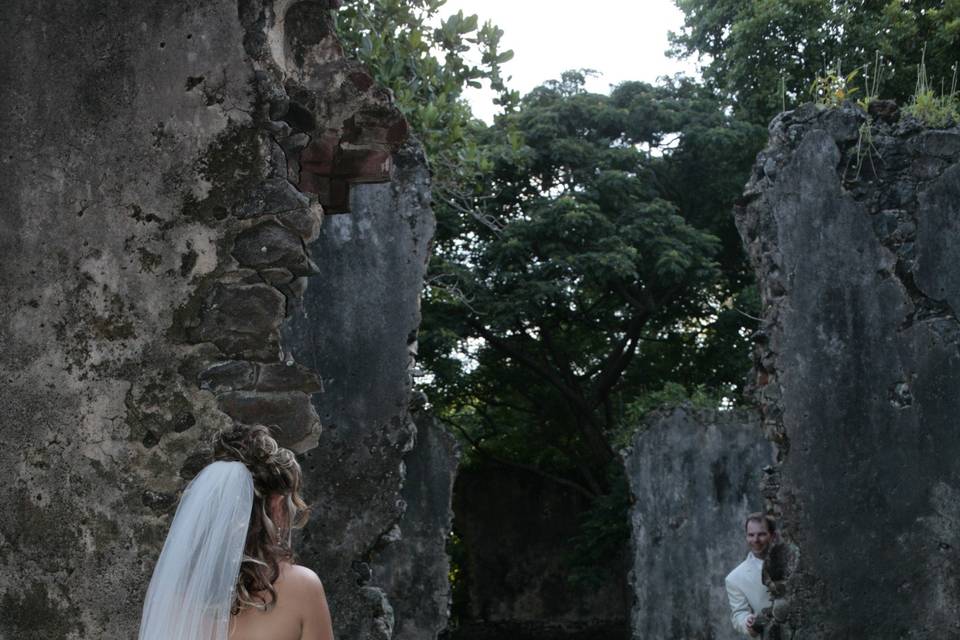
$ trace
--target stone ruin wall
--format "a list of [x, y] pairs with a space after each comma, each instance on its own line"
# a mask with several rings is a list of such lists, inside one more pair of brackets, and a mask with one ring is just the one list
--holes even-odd
[[786, 534], [799, 550], [799, 567], [789, 576], [780, 638], [954, 638], [960, 609], [960, 430], [960, 323], [960, 128], [933, 130], [900, 113], [891, 102], [871, 105], [872, 127], [863, 127], [867, 115], [852, 105], [826, 110], [810, 105], [778, 116], [770, 126], [770, 143], [760, 155], [735, 218], [760, 282], [765, 317], [756, 334], [756, 387], [767, 435], [778, 447], [779, 465], [770, 485]]
[[[441, 553], [416, 554], [409, 559], [425, 576], [440, 575], [442, 586], [426, 580], [444, 602], [442, 613], [433, 608], [422, 612], [420, 599], [404, 588], [392, 592], [382, 575], [374, 578], [384, 548], [398, 546], [413, 554], [408, 537], [433, 516], [449, 522], [450, 485], [456, 461], [448, 456], [439, 465], [436, 490], [444, 496], [440, 505], [408, 504], [403, 491], [406, 459], [413, 468], [423, 456], [443, 456], [444, 444], [432, 435], [425, 416], [421, 437], [410, 413], [411, 393], [410, 371], [419, 321], [419, 297], [434, 222], [429, 210], [429, 177], [423, 156], [415, 146], [405, 145], [394, 154], [394, 181], [355, 188], [349, 215], [328, 215], [319, 236], [309, 250], [320, 271], [281, 331], [295, 359], [318, 371], [323, 388], [313, 401], [325, 430], [320, 446], [306, 453], [303, 460], [316, 515], [299, 546], [302, 562], [325, 569], [332, 610], [338, 612], [337, 629], [345, 638], [392, 638], [400, 625], [412, 622], [400, 619], [399, 609], [441, 622], [446, 620], [447, 581], [444, 528], [433, 531]], [[410, 589], [423, 590], [426, 585], [408, 585]]]
[[[387, 592], [370, 580], [378, 557], [418, 523], [403, 521], [403, 460], [415, 443], [416, 428], [409, 415], [410, 367], [419, 315], [417, 303], [432, 226], [426, 163], [389, 97], [357, 63], [345, 60], [331, 28], [330, 1], [60, 2], [15, 0], [0, 19], [0, 150], [0, 382], [0, 463], [9, 480], [0, 486], [0, 638], [126, 638], [135, 635], [145, 588], [181, 489], [208, 459], [203, 447], [213, 432], [234, 420], [278, 425], [283, 443], [301, 452], [316, 516], [302, 539], [303, 560], [322, 574], [330, 595], [339, 639], [388, 638], [397, 623]], [[423, 571], [444, 571], [445, 558], [432, 558]]]
[[400, 537], [377, 548], [372, 557], [372, 582], [383, 589], [394, 612], [395, 620], [393, 640], [433, 640], [442, 636], [447, 626], [450, 610], [449, 560], [446, 547], [452, 520], [451, 501], [455, 472], [460, 455], [456, 440], [442, 425], [432, 419], [415, 406], [412, 416], [417, 427], [416, 444], [404, 460], [405, 477], [401, 497], [407, 507], [399, 523]]
[[656, 415], [634, 434], [630, 445], [622, 454], [630, 488], [631, 560], [630, 580], [632, 593], [631, 636], [634, 640], [736, 640], [724, 586], [724, 577], [747, 556], [741, 524], [749, 513], [762, 508], [761, 488], [774, 460], [773, 446], [763, 438], [759, 416], [753, 410], [713, 411], [680, 407]]

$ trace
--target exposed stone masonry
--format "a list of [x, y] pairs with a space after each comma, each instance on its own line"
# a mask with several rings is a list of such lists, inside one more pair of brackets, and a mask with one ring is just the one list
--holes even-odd
[[[317, 513], [299, 548], [303, 562], [322, 570], [336, 615], [336, 632], [346, 638], [390, 638], [400, 622], [387, 587], [376, 575], [376, 559], [409, 532], [415, 536], [422, 525], [416, 521], [417, 507], [408, 514], [403, 492], [406, 459], [423, 454], [414, 450], [418, 429], [410, 413], [411, 369], [416, 351], [416, 329], [420, 320], [419, 299], [434, 223], [429, 208], [429, 175], [420, 149], [407, 144], [394, 155], [394, 180], [390, 183], [360, 185], [353, 190], [350, 215], [327, 216], [321, 235], [309, 248], [321, 271], [283, 327], [284, 340], [294, 358], [319, 372], [325, 390], [313, 399], [325, 429], [321, 446], [305, 454], [304, 461], [310, 499]], [[410, 559], [428, 574], [446, 558], [427, 554]], [[406, 609], [420, 620], [432, 607]], [[449, 498], [449, 479], [435, 487]], [[446, 584], [437, 597], [446, 599]], [[401, 545], [412, 552], [416, 546]]]
[[446, 627], [450, 608], [449, 563], [446, 546], [452, 519], [451, 503], [454, 475], [460, 457], [456, 440], [444, 427], [419, 410], [412, 416], [417, 426], [416, 443], [405, 459], [405, 478], [401, 496], [407, 506], [398, 526], [401, 537], [380, 545], [372, 555], [372, 581], [382, 586], [395, 613], [393, 640], [435, 640]]
[[[309, 395], [323, 389], [316, 372], [298, 365], [280, 343], [280, 324], [299, 303], [309, 278], [319, 272], [306, 247], [319, 236], [324, 207], [341, 213], [349, 209], [349, 182], [389, 182], [393, 153], [408, 135], [405, 120], [392, 104], [389, 94], [377, 86], [357, 62], [346, 60], [331, 27], [329, 2], [262, 2], [241, 1], [239, 17], [247, 30], [244, 45], [256, 68], [254, 114], [258, 149], [268, 149], [266, 176], [235, 203], [225, 193], [218, 202], [230, 202], [229, 213], [239, 221], [230, 253], [238, 268], [226, 272], [196, 293], [204, 298], [197, 315], [184, 320], [185, 333], [190, 342], [212, 342], [230, 361], [218, 362], [198, 375], [204, 387], [217, 394], [220, 409], [242, 423], [266, 422], [278, 426], [284, 443], [301, 452], [316, 445], [321, 425]], [[209, 197], [192, 205], [202, 210]], [[278, 43], [282, 43], [282, 56], [276, 56]]]

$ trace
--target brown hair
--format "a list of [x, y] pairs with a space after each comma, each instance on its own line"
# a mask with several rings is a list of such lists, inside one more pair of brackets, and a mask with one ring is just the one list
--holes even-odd
[[771, 515], [760, 512], [753, 512], [747, 516], [744, 522], [744, 528], [745, 530], [750, 522], [764, 523], [767, 527], [767, 531], [772, 535], [776, 533], [777, 527], [776, 519]]
[[[231, 613], [236, 614], [247, 608], [269, 609], [276, 603], [277, 595], [273, 585], [279, 576], [281, 561], [294, 559], [291, 543], [291, 529], [303, 527], [309, 516], [309, 509], [300, 494], [302, 474], [293, 452], [278, 445], [266, 426], [259, 425], [251, 426], [235, 425], [232, 429], [220, 432], [214, 443], [214, 459], [219, 460], [238, 461], [246, 465], [253, 478], [254, 496], [249, 525]], [[285, 512], [282, 522], [273, 522], [270, 511], [270, 498], [277, 495], [284, 496]]]

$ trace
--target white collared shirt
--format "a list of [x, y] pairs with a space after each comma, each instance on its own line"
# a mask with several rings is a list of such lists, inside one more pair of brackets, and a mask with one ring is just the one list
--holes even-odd
[[762, 571], [763, 561], [750, 552], [745, 560], [726, 576], [725, 582], [727, 594], [731, 610], [731, 621], [735, 629], [741, 634], [749, 635], [746, 625], [746, 620], [749, 615], [754, 614], [771, 605], [771, 599], [768, 590], [762, 582]]

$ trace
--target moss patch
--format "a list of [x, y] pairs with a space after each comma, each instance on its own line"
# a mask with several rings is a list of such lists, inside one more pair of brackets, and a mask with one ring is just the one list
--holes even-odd
[[264, 178], [264, 161], [260, 137], [264, 135], [254, 127], [232, 125], [212, 142], [197, 163], [200, 175], [211, 184], [210, 192], [201, 200], [190, 194], [184, 194], [182, 212], [184, 217], [208, 222], [225, 219], [248, 193]]

